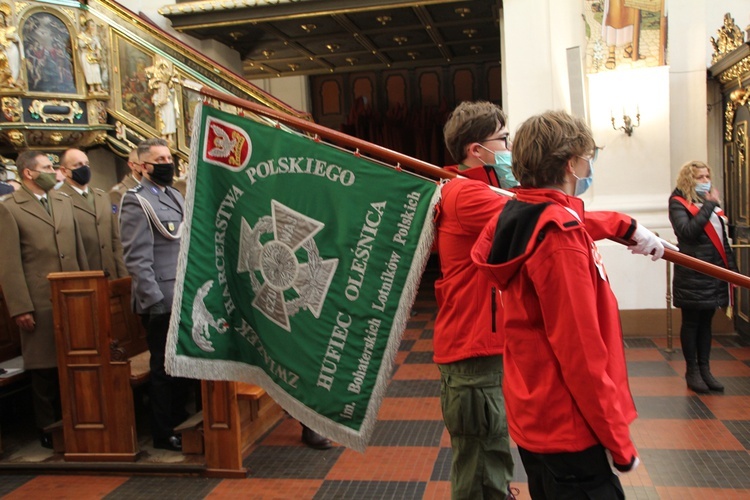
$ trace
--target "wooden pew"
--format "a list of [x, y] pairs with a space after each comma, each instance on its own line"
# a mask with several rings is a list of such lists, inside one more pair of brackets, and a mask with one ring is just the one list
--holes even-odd
[[[130, 304], [130, 277], [108, 282], [101, 271], [50, 274], [63, 408], [63, 428], [65, 440], [65, 459], [71, 461], [134, 461], [138, 453], [131, 386], [141, 383], [148, 377], [148, 354], [145, 337], [139, 318], [132, 311]], [[183, 452], [205, 454], [206, 475], [214, 477], [246, 477], [242, 461], [257, 440], [283, 417], [283, 410], [259, 387], [243, 383], [219, 381], [202, 381], [202, 411], [177, 428], [183, 435]], [[135, 366], [142, 362], [145, 351], [145, 375]]]
[[148, 352], [144, 331], [138, 317], [130, 311], [130, 277], [108, 281], [102, 271], [88, 271], [50, 274], [63, 417], [64, 455], [66, 461], [135, 461], [139, 451], [137, 441], [132, 387], [148, 380]]
[[[7, 307], [2, 289], [0, 289], [0, 366], [6, 373], [0, 373], [0, 397], [4, 398], [16, 392], [26, 386], [21, 384], [28, 379], [28, 373], [23, 370], [23, 361], [21, 356], [20, 337], [19, 330], [15, 322], [10, 316]], [[0, 454], [2, 451], [2, 443], [0, 438]]]
[[210, 477], [225, 477], [242, 478], [248, 473], [242, 464], [243, 457], [247, 456], [253, 444], [283, 417], [283, 409], [269, 397], [262, 388], [254, 385], [236, 382], [216, 381], [202, 381], [203, 416], [204, 420], [203, 428], [205, 447], [206, 475]]

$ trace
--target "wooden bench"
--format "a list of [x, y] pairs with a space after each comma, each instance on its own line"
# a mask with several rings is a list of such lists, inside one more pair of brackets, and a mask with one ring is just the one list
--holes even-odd
[[[256, 441], [276, 424], [283, 416], [283, 409], [261, 388], [254, 385], [236, 382], [216, 381], [202, 381], [203, 419], [203, 428], [205, 451], [206, 475], [210, 477], [227, 477], [242, 478], [246, 476], [247, 472], [242, 463]], [[185, 437], [183, 433], [183, 445]]]
[[130, 277], [109, 281], [101, 270], [69, 273], [53, 273], [49, 275], [51, 287], [63, 416], [64, 456], [66, 461], [135, 461], [139, 453], [132, 388], [148, 380], [148, 352], [145, 332], [138, 317], [132, 312], [130, 302]]
[[[14, 320], [10, 317], [4, 295], [1, 288], [0, 290], [0, 398], [4, 398], [12, 395], [24, 389], [28, 386], [28, 372], [24, 371], [23, 360], [21, 355], [20, 338], [19, 330]], [[0, 454], [2, 451], [2, 442], [0, 438]]]
[[[65, 441], [65, 459], [69, 461], [135, 461], [138, 452], [131, 387], [148, 380], [148, 352], [141, 322], [130, 306], [130, 277], [108, 282], [101, 271], [50, 274], [63, 411], [63, 430]], [[257, 440], [283, 417], [283, 411], [261, 388], [254, 385], [222, 381], [202, 381], [202, 411], [175, 429], [183, 435], [183, 454], [204, 454], [207, 475], [217, 477], [245, 477], [246, 473], [241, 461]]]

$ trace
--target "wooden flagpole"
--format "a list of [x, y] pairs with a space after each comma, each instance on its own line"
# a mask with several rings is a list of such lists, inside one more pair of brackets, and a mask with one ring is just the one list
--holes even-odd
[[[345, 146], [364, 153], [383, 161], [408, 169], [426, 177], [441, 179], [453, 179], [457, 174], [431, 164], [377, 145], [294, 116], [204, 86], [197, 86], [189, 82], [184, 82], [185, 86], [207, 96], [269, 118], [312, 134], [341, 146]], [[670, 249], [665, 248], [663, 259], [739, 286], [750, 289], [750, 278], [719, 266], [713, 265]], [[635, 244], [635, 242], [612, 238], [612, 240], [627, 246]], [[497, 190], [501, 194], [512, 196], [511, 191]]]

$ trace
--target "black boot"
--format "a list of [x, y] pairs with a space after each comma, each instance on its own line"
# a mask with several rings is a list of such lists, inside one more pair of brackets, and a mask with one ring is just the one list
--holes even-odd
[[697, 393], [705, 394], [710, 392], [708, 385], [704, 381], [699, 371], [697, 366], [693, 365], [688, 365], [686, 373], [686, 380], [688, 388]]
[[302, 426], [302, 440], [304, 444], [311, 448], [321, 450], [326, 450], [332, 447], [331, 441], [324, 436], [317, 433], [308, 427], [303, 425]]
[[715, 391], [723, 392], [725, 388], [712, 374], [710, 370], [710, 366], [707, 364], [701, 364], [699, 368], [700, 374], [702, 379], [710, 390]]

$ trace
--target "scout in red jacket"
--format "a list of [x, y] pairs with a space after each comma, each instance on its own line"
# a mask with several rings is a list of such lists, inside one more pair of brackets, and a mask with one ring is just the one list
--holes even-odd
[[[548, 112], [525, 121], [516, 133], [513, 169], [523, 187], [517, 189], [517, 198], [507, 203], [497, 220], [487, 225], [472, 251], [472, 257], [503, 293], [505, 342], [503, 388], [511, 437], [516, 442], [528, 476], [532, 498], [625, 498], [618, 478], [611, 470], [605, 453], [609, 452], [616, 467], [625, 472], [638, 464], [637, 453], [629, 434], [629, 425], [637, 416], [629, 389], [618, 307], [595, 243], [595, 230], [578, 197], [590, 184], [596, 148], [590, 131], [584, 122], [563, 112]], [[655, 258], [663, 255], [663, 246], [655, 245]], [[637, 226], [634, 236], [644, 230]]]
[[[453, 498], [498, 498], [505, 494], [513, 472], [502, 391], [504, 333], [502, 308], [499, 289], [471, 262], [471, 249], [485, 225], [502, 210], [511, 198], [497, 194], [490, 187], [512, 188], [518, 184], [510, 171], [512, 145], [506, 125], [506, 117], [500, 108], [489, 102], [464, 102], [453, 111], [444, 129], [446, 145], [453, 156], [462, 159], [460, 165], [445, 168], [466, 177], [453, 179], [443, 186], [437, 219], [437, 246], [442, 275], [434, 285], [439, 309], [434, 328], [434, 359], [441, 371], [441, 405], [445, 424], [450, 434], [453, 453], [451, 484]], [[586, 213], [588, 233], [595, 239], [613, 237], [637, 239], [641, 244], [635, 251], [646, 253], [659, 244], [655, 236], [630, 217], [612, 212]]]

